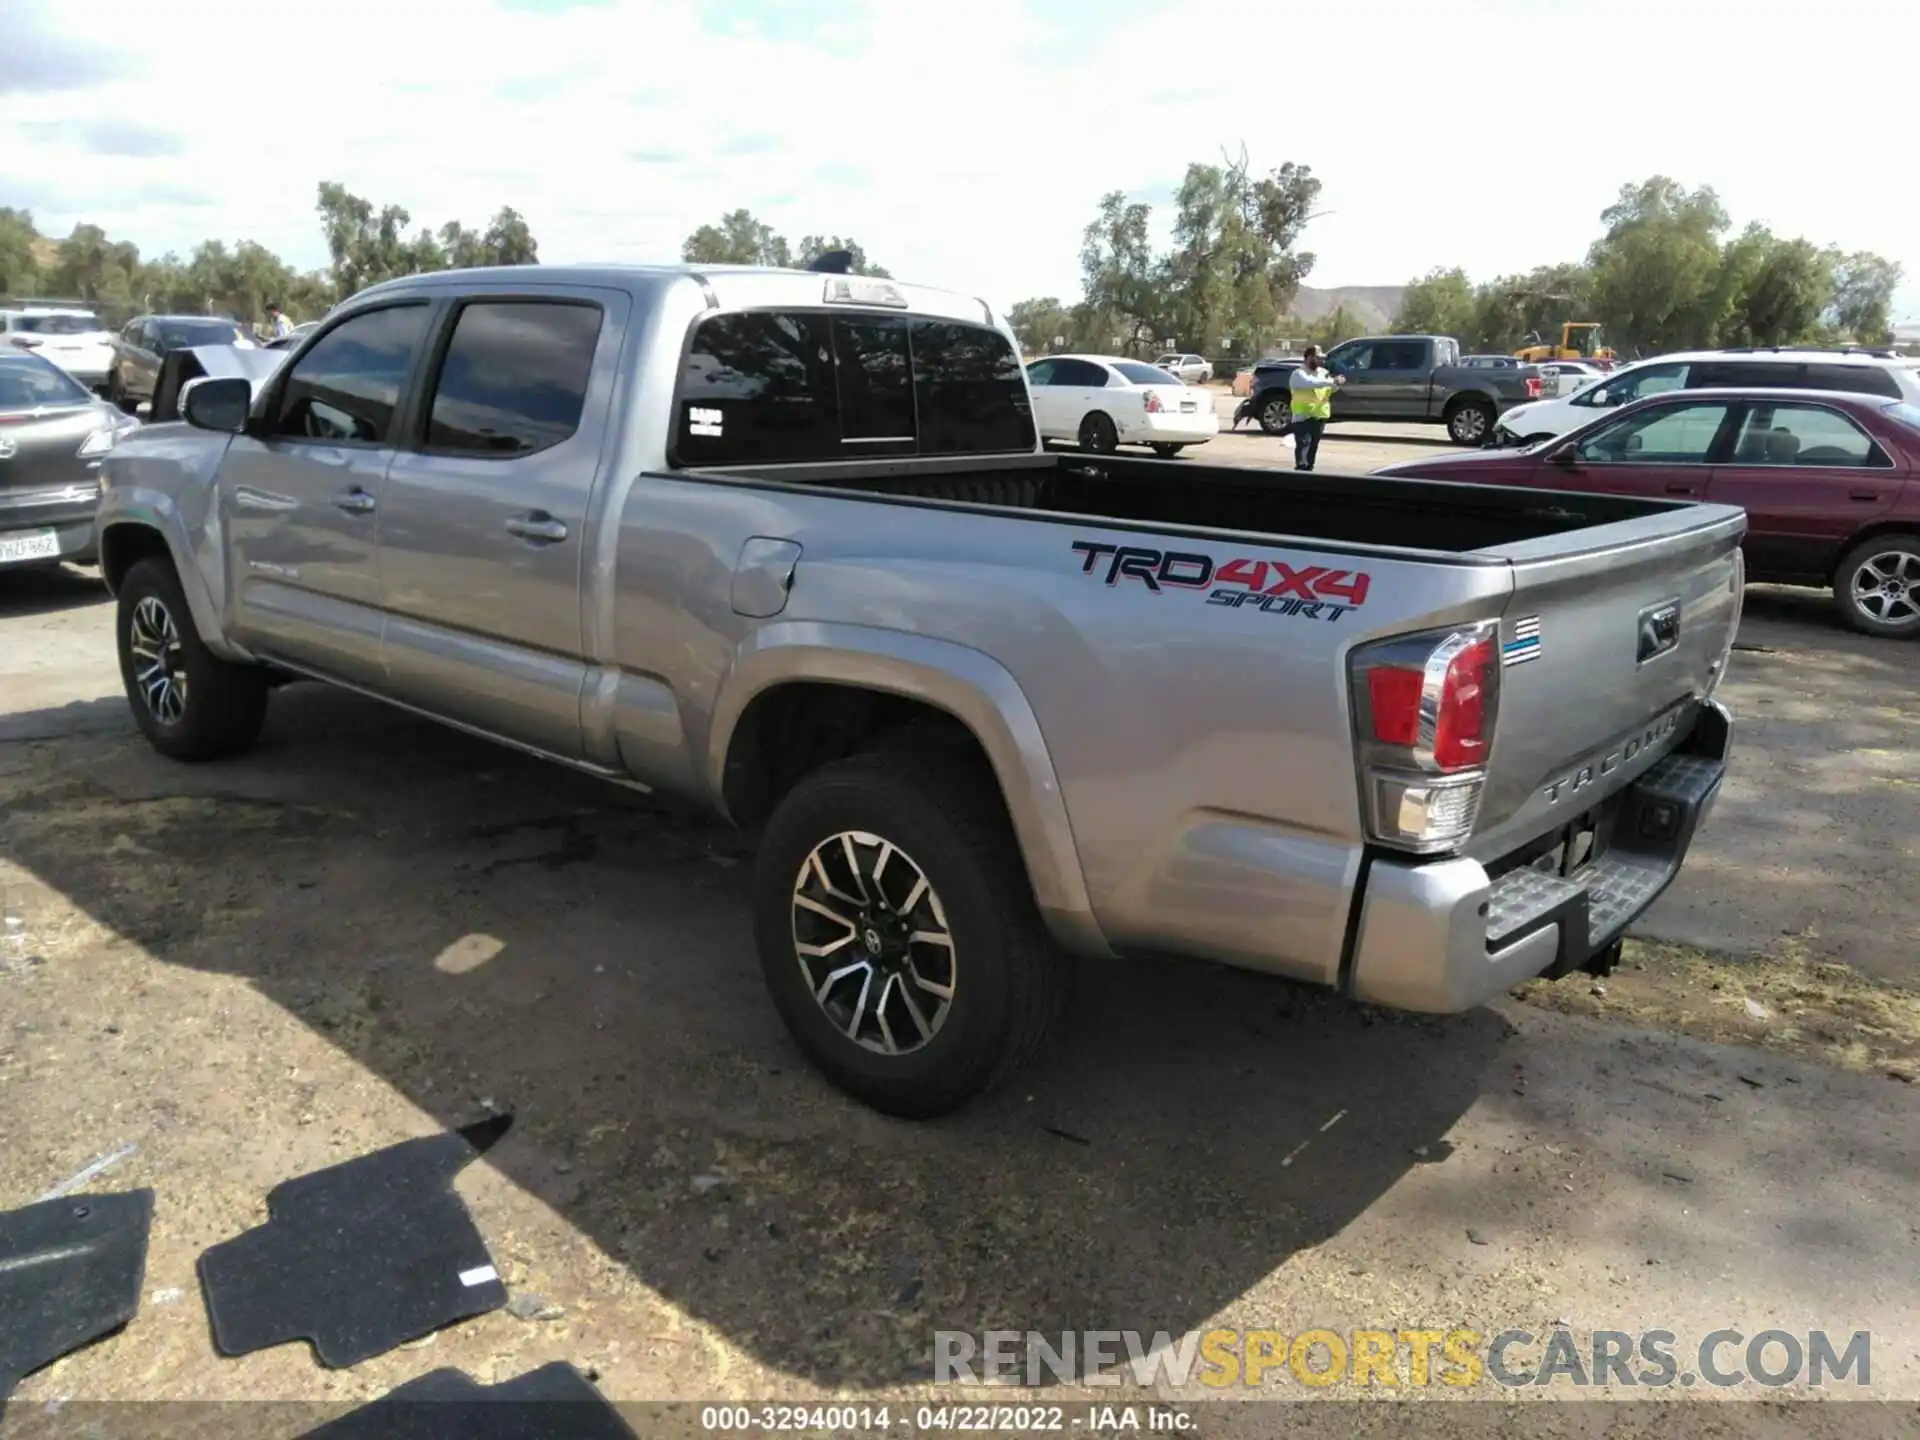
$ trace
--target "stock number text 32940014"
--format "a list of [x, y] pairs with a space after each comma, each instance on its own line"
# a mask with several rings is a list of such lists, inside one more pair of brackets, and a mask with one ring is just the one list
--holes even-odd
[[1141, 585], [1150, 593], [1208, 591], [1206, 604], [1238, 609], [1251, 606], [1266, 613], [1337, 622], [1344, 614], [1365, 604], [1370, 586], [1369, 574], [1313, 564], [1294, 566], [1276, 559], [1233, 558], [1219, 563], [1210, 554], [1074, 540], [1072, 550], [1081, 557], [1082, 574], [1098, 578], [1109, 587], [1125, 582]]

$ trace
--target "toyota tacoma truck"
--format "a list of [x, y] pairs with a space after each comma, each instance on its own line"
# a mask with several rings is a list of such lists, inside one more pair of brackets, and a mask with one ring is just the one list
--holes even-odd
[[373, 287], [337, 309], [263, 382], [209, 375], [183, 387], [180, 422], [150, 425], [107, 457], [99, 539], [131, 713], [156, 750], [186, 762], [235, 755], [257, 738], [275, 685], [291, 677], [334, 683], [597, 776], [709, 805], [758, 838], [751, 900], [757, 950], [774, 1002], [802, 1051], [835, 1083], [878, 1108], [915, 1117], [950, 1111], [1034, 1053], [1062, 1005], [1070, 963], [1126, 954], [1198, 958], [1318, 983], [1365, 1002], [1423, 1012], [1461, 1012], [1524, 980], [1610, 966], [1625, 928], [1673, 878], [1721, 782], [1731, 723], [1716, 699], [1737, 621], [1743, 512], [1730, 506], [1044, 453], [1011, 330], [982, 300], [863, 276], [715, 267], [539, 267], [426, 274]]
[[[1458, 341], [1442, 335], [1367, 336], [1336, 345], [1324, 356], [1327, 369], [1345, 380], [1332, 397], [1332, 421], [1367, 420], [1441, 424], [1455, 444], [1478, 447], [1492, 440], [1498, 418], [1513, 407], [1541, 398], [1542, 376], [1538, 366], [1513, 362], [1499, 367], [1463, 364]], [[1256, 368], [1251, 393], [1239, 408], [1235, 419], [1252, 418], [1269, 434], [1285, 434], [1291, 427], [1289, 379], [1299, 360], [1262, 361]]]

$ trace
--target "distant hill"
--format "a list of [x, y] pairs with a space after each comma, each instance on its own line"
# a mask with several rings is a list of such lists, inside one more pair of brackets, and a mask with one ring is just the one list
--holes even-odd
[[1291, 308], [1297, 318], [1307, 321], [1318, 321], [1344, 305], [1349, 315], [1361, 323], [1368, 332], [1381, 332], [1389, 328], [1402, 303], [1405, 286], [1354, 286], [1323, 288], [1301, 285]]

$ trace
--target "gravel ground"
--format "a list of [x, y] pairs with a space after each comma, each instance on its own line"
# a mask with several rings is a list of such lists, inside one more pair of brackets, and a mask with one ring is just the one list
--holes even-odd
[[[1262, 978], [1196, 966], [1092, 966], [1060, 1044], [1023, 1084], [945, 1123], [905, 1126], [852, 1106], [805, 1070], [765, 1001], [750, 948], [743, 847], [714, 823], [333, 692], [299, 685], [277, 695], [264, 745], [240, 762], [186, 769], [153, 757], [128, 723], [110, 653], [110, 609], [87, 580], [0, 576], [0, 901], [20, 923], [0, 943], [0, 1207], [25, 1203], [103, 1154], [138, 1146], [97, 1184], [158, 1190], [146, 1305], [126, 1332], [29, 1378], [14, 1401], [19, 1415], [71, 1398], [361, 1400], [444, 1364], [492, 1381], [567, 1358], [622, 1400], [924, 1397], [935, 1329], [1432, 1327], [1616, 1329], [1873, 1331], [1873, 1393], [1905, 1408], [1686, 1405], [1643, 1433], [1723, 1434], [1730, 1416], [1797, 1435], [1895, 1433], [1920, 1411], [1920, 1295], [1912, 1281], [1920, 1142], [1912, 1087], [1881, 1074], [1508, 1002], [1444, 1021], [1378, 1016]], [[1895, 981], [1909, 980], [1916, 906], [1891, 855], [1912, 854], [1914, 667], [1888, 649], [1844, 638], [1796, 596], [1756, 594], [1731, 697], [1743, 718], [1741, 768], [1660, 924], [1744, 955], [1831, 955]], [[344, 1372], [323, 1371], [301, 1344], [227, 1361], [212, 1351], [192, 1265], [200, 1250], [264, 1219], [264, 1192], [281, 1179], [498, 1109], [517, 1115], [513, 1131], [459, 1182], [523, 1312], [497, 1312]], [[1302, 1422], [1292, 1406], [1208, 1412], [1205, 1434], [1268, 1434]], [[1422, 1433], [1500, 1432], [1507, 1407], [1449, 1406]]]

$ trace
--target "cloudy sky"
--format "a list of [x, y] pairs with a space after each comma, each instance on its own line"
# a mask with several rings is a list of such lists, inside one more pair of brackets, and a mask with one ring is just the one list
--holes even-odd
[[1317, 285], [1397, 284], [1436, 265], [1461, 264], [1477, 279], [1582, 254], [1620, 183], [1658, 172], [1717, 187], [1736, 221], [1893, 256], [1907, 268], [1899, 313], [1920, 320], [1920, 191], [1909, 175], [1920, 115], [1900, 91], [1920, 38], [1916, 0], [1827, 0], [1815, 9], [1749, 0], [1358, 0], [1266, 7], [1243, 0], [463, 0], [0, 0], [0, 204], [24, 205], [54, 234], [85, 218], [155, 254], [212, 236], [257, 239], [304, 267], [324, 260], [313, 189], [325, 177], [436, 226], [452, 217], [477, 225], [504, 202], [527, 215], [546, 259], [672, 259], [688, 230], [742, 204], [787, 234], [847, 233], [898, 275], [984, 294], [1002, 305], [1033, 293], [1076, 294], [1078, 236], [1102, 191], [1165, 203], [1187, 163], [1243, 143], [1257, 166], [1305, 162], [1324, 180], [1323, 215], [1309, 230]]

